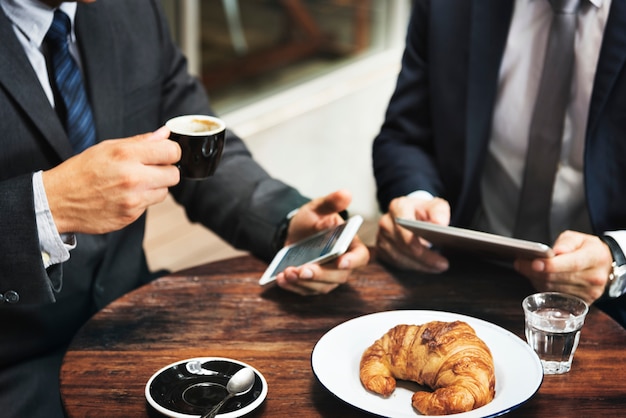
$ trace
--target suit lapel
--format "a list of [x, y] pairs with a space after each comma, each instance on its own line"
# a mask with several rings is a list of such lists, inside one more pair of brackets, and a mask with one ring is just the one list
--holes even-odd
[[[513, 0], [474, 0], [470, 16], [471, 24], [469, 45], [468, 95], [466, 127], [467, 137], [464, 184], [460, 201], [468, 207], [458, 213], [464, 213], [468, 216], [472, 216], [480, 195], [478, 188], [481, 170], [488, 142], [497, 90], [500, 65], [508, 34], [509, 27], [513, 9]], [[469, 222], [469, 219], [460, 220]]]
[[15, 36], [12, 25], [1, 9], [0, 10], [0, 55], [0, 84], [13, 98], [18, 106], [23, 109], [25, 117], [29, 119], [40, 132], [56, 153], [63, 160], [68, 158], [73, 154], [71, 146], [59, 118], [50, 104], [32, 67], [21, 45]]
[[119, 59], [116, 46], [118, 40], [112, 22], [106, 17], [110, 15], [99, 8], [111, 7], [105, 2], [98, 2], [93, 4], [79, 4], [76, 16], [76, 30], [84, 71], [86, 75], [86, 83], [92, 108], [96, 122], [96, 131], [99, 140], [110, 138], [119, 138], [123, 131], [123, 89], [121, 81]]
[[611, 1], [611, 8], [604, 34], [602, 46], [597, 67], [592, 95], [590, 105], [587, 133], [587, 138], [592, 138], [591, 133], [595, 132], [599, 117], [603, 110], [619, 74], [622, 70], [626, 61], [626, 31], [623, 30], [626, 26], [626, 2], [618, 0]]
[[467, 130], [470, 142], [468, 152], [476, 153], [477, 155], [470, 155], [470, 161], [476, 161], [478, 155], [482, 154], [482, 149], [487, 143], [486, 138], [491, 127], [492, 116], [497, 90], [499, 72], [513, 8], [513, 2], [508, 0], [475, 0], [472, 12], [472, 25], [470, 35], [468, 100], [468, 111]]

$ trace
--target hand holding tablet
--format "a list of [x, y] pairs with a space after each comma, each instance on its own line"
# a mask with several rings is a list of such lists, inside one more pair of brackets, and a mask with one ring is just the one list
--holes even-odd
[[469, 252], [482, 254], [495, 258], [513, 259], [522, 258], [528, 259], [541, 258], [548, 258], [554, 255], [550, 246], [542, 243], [518, 239], [467, 229], [449, 226], [445, 226], [423, 221], [396, 218], [396, 223], [412, 231], [438, 247], [446, 247]]

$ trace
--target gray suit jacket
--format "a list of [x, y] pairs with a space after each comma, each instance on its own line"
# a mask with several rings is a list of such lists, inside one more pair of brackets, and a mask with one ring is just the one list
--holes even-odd
[[[73, 154], [60, 120], [50, 105], [9, 21], [0, 9], [0, 237], [0, 293], [14, 290], [20, 297], [16, 304], [0, 304], [0, 322], [4, 329], [0, 341], [0, 408], [7, 414], [4, 380], [24, 379], [25, 375], [9, 372], [19, 366], [44, 357], [55, 350], [60, 353], [87, 318], [110, 301], [151, 279], [142, 248], [145, 220], [144, 216], [121, 231], [99, 236], [79, 235], [69, 262], [45, 270], [42, 263], [36, 227], [31, 179], [33, 172], [54, 167]], [[89, 4], [78, 4], [76, 28], [90, 100], [94, 111], [98, 139], [120, 138], [155, 130], [171, 117], [189, 113], [211, 114], [208, 101], [200, 84], [187, 73], [186, 61], [172, 42], [158, 1], [105, 0]], [[222, 160], [215, 176], [203, 182], [184, 181], [171, 191], [176, 200], [185, 206], [190, 220], [200, 222], [237, 247], [249, 250], [261, 258], [270, 259], [274, 250], [271, 244], [278, 225], [288, 212], [306, 201], [297, 191], [270, 177], [251, 157], [243, 142], [230, 132]]]

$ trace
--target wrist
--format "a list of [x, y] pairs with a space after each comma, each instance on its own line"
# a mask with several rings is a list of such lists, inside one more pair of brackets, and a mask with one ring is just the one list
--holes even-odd
[[612, 256], [612, 263], [604, 293], [602, 297], [604, 299], [613, 299], [622, 296], [626, 291], [626, 257], [623, 251], [615, 239], [608, 235], [598, 237], [608, 246]]
[[288, 213], [285, 217], [281, 222], [278, 227], [275, 234], [272, 245], [274, 253], [278, 252], [284, 245], [287, 237], [289, 228], [291, 221], [296, 214], [300, 210], [297, 208]]

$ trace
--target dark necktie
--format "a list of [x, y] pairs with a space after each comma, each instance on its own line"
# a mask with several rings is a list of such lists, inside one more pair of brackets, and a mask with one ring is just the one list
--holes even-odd
[[75, 153], [79, 153], [96, 142], [96, 138], [92, 112], [88, 101], [80, 70], [69, 51], [68, 38], [71, 27], [70, 18], [63, 12], [56, 9], [52, 24], [45, 38], [48, 47], [54, 81], [58, 95], [62, 100], [62, 104], [57, 100], [56, 106], [62, 106], [63, 112], [59, 113], [65, 116], [64, 125]]
[[515, 237], [550, 243], [550, 212], [555, 176], [560, 158], [565, 112], [569, 103], [574, 61], [574, 39], [576, 28], [577, 13], [580, 0], [549, 0], [554, 12], [548, 40], [543, 70], [530, 126], [529, 142], [514, 234]]

